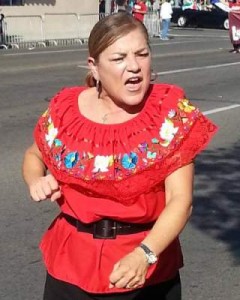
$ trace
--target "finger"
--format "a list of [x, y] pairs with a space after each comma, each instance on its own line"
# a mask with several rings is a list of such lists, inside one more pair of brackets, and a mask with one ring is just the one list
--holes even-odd
[[114, 284], [119, 278], [118, 273], [117, 275], [116, 271], [119, 267], [120, 264], [118, 263], [120, 262], [116, 263], [113, 267], [113, 269], [109, 277], [109, 279], [110, 283]]
[[39, 188], [39, 194], [40, 192], [42, 196], [43, 194], [47, 197], [50, 197], [52, 195], [53, 191], [49, 182], [47, 181], [45, 181]]
[[126, 288], [138, 288], [142, 286], [144, 284], [145, 280], [143, 279], [137, 278], [139, 279], [135, 278], [131, 281], [130, 280], [126, 286]]
[[36, 186], [32, 186], [34, 187], [30, 187], [30, 196], [32, 200], [37, 202], [41, 201], [41, 198], [39, 196], [38, 190]]
[[37, 186], [37, 190], [39, 197], [43, 200], [47, 199], [48, 197], [49, 199], [52, 194], [54, 190], [53, 190], [49, 181], [46, 177], [43, 177], [41, 181], [39, 182]]
[[114, 264], [113, 268], [112, 273], [116, 271], [120, 266], [120, 262], [116, 262], [118, 263]]
[[37, 202], [41, 201], [38, 196], [36, 192], [34, 191], [35, 192], [30, 192], [30, 196], [33, 201]]
[[52, 191], [53, 190], [57, 190], [59, 189], [59, 185], [57, 181], [53, 175], [50, 174], [46, 176], [47, 181]]
[[128, 280], [126, 287], [129, 288], [133, 288], [143, 285], [145, 281], [145, 276], [141, 273], [136, 273], [138, 274], [134, 273], [136, 274], [129, 279], [131, 280]]
[[127, 289], [131, 289], [132, 288], [131, 284], [128, 284], [124, 287]]
[[42, 188], [38, 188], [40, 189], [36, 190], [36, 194], [40, 202], [41, 201], [46, 200], [48, 197], [48, 195], [46, 195]]
[[114, 288], [114, 284], [110, 283], [109, 285], [109, 289], [110, 289]]
[[113, 284], [112, 285], [117, 288], [122, 288], [126, 287], [127, 283], [127, 280], [121, 279], [120, 280], [116, 282]]
[[125, 288], [128, 284], [129, 282], [133, 281], [134, 275], [129, 272], [125, 274], [120, 277], [118, 281], [116, 281], [114, 285], [116, 286], [114, 287], [121, 288]]
[[110, 278], [110, 283], [114, 285], [116, 287], [122, 287], [126, 286], [127, 282], [129, 281], [125, 274], [118, 272], [118, 273]]
[[131, 282], [129, 283], [125, 286], [128, 290], [129, 289], [137, 288], [143, 285], [138, 282]]
[[53, 202], [60, 198], [61, 196], [61, 191], [59, 190], [57, 191], [52, 193], [51, 198], [50, 197], [51, 202]]

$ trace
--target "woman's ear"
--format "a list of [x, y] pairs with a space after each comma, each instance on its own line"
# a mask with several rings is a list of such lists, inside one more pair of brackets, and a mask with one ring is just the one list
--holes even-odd
[[98, 70], [96, 63], [94, 58], [90, 57], [88, 57], [88, 63], [89, 69], [90, 69], [93, 76], [96, 81], [99, 81]]

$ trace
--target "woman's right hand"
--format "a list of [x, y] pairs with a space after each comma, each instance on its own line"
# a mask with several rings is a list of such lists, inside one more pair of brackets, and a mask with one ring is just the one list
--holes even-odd
[[44, 200], [49, 199], [53, 202], [61, 197], [61, 192], [60, 187], [57, 181], [54, 177], [53, 175], [49, 174], [48, 175], [40, 177], [38, 179], [31, 183], [29, 187], [30, 193], [30, 195], [33, 200], [38, 202]]

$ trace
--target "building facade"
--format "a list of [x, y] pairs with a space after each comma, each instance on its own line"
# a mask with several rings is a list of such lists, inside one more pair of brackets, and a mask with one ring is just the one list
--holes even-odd
[[67, 43], [82, 43], [87, 40], [92, 27], [99, 19], [99, 0], [0, 0], [0, 12], [2, 19], [1, 23], [0, 46], [5, 48], [20, 47], [25, 47], [30, 44], [35, 46], [58, 45], [63, 45]]
[[48, 13], [68, 13], [89, 14], [97, 14], [99, 10], [99, 1], [97, 0], [39, 0], [0, 0], [0, 12], [7, 16], [8, 15], [32, 15]]

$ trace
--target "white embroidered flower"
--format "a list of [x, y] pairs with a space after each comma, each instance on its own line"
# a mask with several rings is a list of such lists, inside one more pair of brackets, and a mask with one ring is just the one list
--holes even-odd
[[95, 158], [94, 163], [94, 167], [93, 171], [94, 173], [99, 172], [105, 172], [109, 171], [108, 167], [112, 164], [113, 160], [113, 156], [112, 155], [110, 156], [103, 156], [97, 155]]
[[171, 118], [175, 117], [176, 113], [177, 112], [173, 109], [171, 109], [168, 114], [168, 117]]
[[48, 134], [45, 135], [45, 138], [48, 143], [49, 147], [51, 147], [53, 143], [53, 142], [56, 137], [58, 133], [58, 129], [53, 127], [55, 126], [54, 125], [52, 121], [50, 120], [52, 119], [49, 119]]
[[177, 132], [179, 128], [178, 127], [174, 127], [174, 123], [170, 120], [169, 119], [165, 119], [165, 121], [162, 125], [159, 132], [160, 137], [164, 140], [164, 142], [160, 144], [165, 147], [169, 145], [172, 140]]

